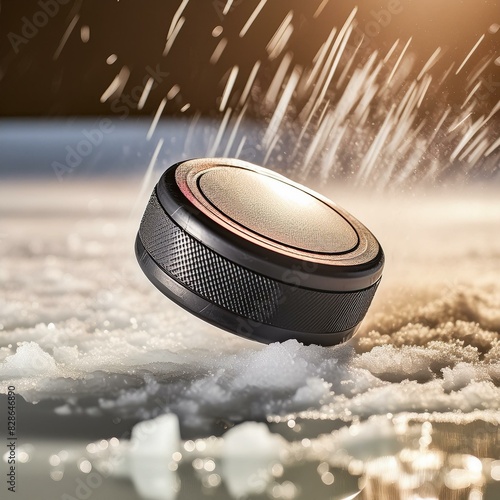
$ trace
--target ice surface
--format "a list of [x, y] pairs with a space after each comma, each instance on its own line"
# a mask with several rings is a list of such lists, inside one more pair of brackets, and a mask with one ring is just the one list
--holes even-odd
[[[356, 484], [341, 484], [335, 487], [336, 498], [354, 498], [361, 488], [365, 499], [385, 498], [398, 492], [397, 498], [421, 498], [424, 491], [431, 498], [447, 498], [451, 491], [473, 489], [483, 493], [486, 485], [496, 481], [495, 467], [500, 463], [491, 459], [480, 459], [472, 455], [455, 452], [449, 444], [442, 446], [434, 436], [440, 418], [448, 422], [448, 436], [454, 424], [460, 430], [465, 423], [478, 422], [477, 434], [483, 433], [486, 422], [499, 423], [498, 412], [491, 413], [475, 411], [465, 415], [435, 415], [423, 414], [419, 416], [408, 414], [375, 416], [311, 439], [288, 441], [279, 435], [271, 432], [265, 423], [245, 422], [230, 429], [221, 437], [182, 442], [178, 432], [177, 417], [171, 413], [137, 424], [133, 430], [132, 441], [122, 440], [117, 447], [107, 446], [92, 459], [100, 471], [110, 470], [114, 476], [131, 478], [143, 498], [164, 500], [177, 498], [177, 468], [191, 465], [207, 489], [216, 487], [223, 481], [231, 498], [238, 499], [268, 493], [267, 497], [288, 499], [297, 497], [298, 489], [292, 481], [279, 482], [285, 470], [308, 463], [320, 463], [315, 469], [324, 484], [331, 485], [336, 479], [342, 479], [339, 469], [363, 478]], [[116, 463], [126, 463], [126, 468], [116, 468]], [[150, 436], [158, 436], [159, 443], [153, 443]], [[490, 432], [486, 434], [491, 442], [495, 433]], [[92, 449], [100, 449], [100, 443], [94, 443]]]
[[154, 420], [147, 420], [136, 425], [133, 429], [130, 446], [127, 456], [129, 463], [130, 475], [137, 491], [143, 499], [166, 500], [175, 498], [178, 487], [176, 475], [169, 473], [168, 465], [172, 460], [173, 454], [180, 449], [180, 435], [178, 421], [174, 414], [165, 414]]
[[235, 498], [240, 498], [254, 494], [262, 493], [272, 478], [270, 465], [281, 462], [281, 455], [287, 443], [281, 436], [271, 434], [266, 425], [253, 422], [245, 422], [231, 429], [224, 436], [222, 454], [221, 472], [231, 495]]
[[[3, 189], [0, 209], [9, 217], [3, 221], [0, 255], [0, 321], [1, 325], [0, 374], [3, 391], [12, 382], [27, 401], [59, 400], [59, 414], [81, 411], [150, 418], [169, 411], [179, 415], [181, 428], [200, 428], [216, 420], [236, 422], [316, 410], [329, 418], [348, 419], [403, 412], [498, 411], [500, 404], [500, 208], [496, 193], [490, 191], [426, 195], [425, 203], [408, 197], [369, 198], [340, 190], [332, 196], [366, 223], [380, 239], [387, 253], [386, 270], [380, 290], [356, 340], [335, 348], [306, 347], [294, 341], [264, 346], [231, 335], [190, 316], [161, 295], [142, 274], [135, 261], [133, 242], [144, 199], [131, 214], [139, 185], [125, 182], [107, 192], [105, 181], [87, 184], [73, 183], [25, 186], [22, 207], [14, 184]], [[92, 407], [79, 405], [82, 398], [93, 398]]]

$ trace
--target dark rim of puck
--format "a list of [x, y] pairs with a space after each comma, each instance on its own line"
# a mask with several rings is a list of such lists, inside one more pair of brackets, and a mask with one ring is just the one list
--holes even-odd
[[355, 332], [366, 313], [381, 278], [384, 261], [383, 251], [372, 233], [349, 213], [321, 195], [274, 172], [243, 161], [231, 159], [195, 159], [176, 164], [165, 171], [154, 190], [140, 226], [136, 241], [136, 254], [143, 271], [158, 289], [175, 302], [202, 319], [239, 335], [268, 343], [293, 338], [307, 344], [331, 345], [344, 341]]

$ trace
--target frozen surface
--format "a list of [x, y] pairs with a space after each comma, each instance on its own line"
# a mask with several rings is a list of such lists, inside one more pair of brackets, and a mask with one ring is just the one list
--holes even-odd
[[[500, 477], [499, 447], [500, 395], [500, 204], [495, 187], [383, 196], [346, 191], [341, 185], [327, 194], [362, 220], [378, 236], [386, 252], [387, 262], [382, 284], [358, 335], [350, 343], [332, 348], [305, 346], [293, 341], [265, 346], [228, 334], [191, 316], [162, 296], [143, 275], [134, 259], [133, 242], [149, 187], [141, 188], [141, 181], [99, 181], [18, 183], [12, 181], [2, 184], [0, 198], [2, 217], [0, 248], [0, 376], [2, 392], [10, 383], [30, 403], [51, 401], [60, 416], [87, 415], [88, 419], [106, 415], [144, 420], [171, 413], [178, 416], [181, 435], [208, 436], [216, 424], [225, 428], [249, 420], [265, 422], [295, 444], [279, 445], [286, 450], [285, 467], [316, 462], [319, 482], [326, 488], [333, 480], [347, 498], [354, 491], [358, 475], [363, 474], [364, 499], [382, 498], [391, 479], [384, 471], [392, 471], [401, 478], [401, 497], [417, 490], [422, 496], [444, 481], [470, 492], [487, 477]], [[281, 477], [281, 466], [262, 468], [259, 456], [270, 457], [274, 446], [263, 427], [250, 427], [233, 442], [228, 434], [216, 469], [200, 477], [204, 488], [219, 488], [221, 477], [230, 498], [261, 494], [273, 498], [296, 498], [305, 483], [295, 487], [293, 472]], [[153, 456], [132, 455], [128, 475], [142, 498], [175, 498], [178, 491], [177, 474], [191, 481], [192, 474], [183, 461], [164, 474], [168, 460], [157, 466]], [[178, 435], [167, 430], [154, 436], [155, 448], [162, 457], [181, 446]], [[193, 456], [192, 467], [212, 467], [213, 459]], [[481, 475], [469, 468], [470, 460], [481, 458]], [[235, 465], [231, 458], [241, 447], [245, 464]], [[155, 483], [159, 495], [145, 493]], [[269, 447], [270, 453], [249, 452], [255, 447], [265, 451]], [[311, 493], [322, 499], [315, 485]]]
[[[23, 397], [33, 403], [52, 397], [61, 401], [58, 412], [110, 413], [147, 419], [168, 411], [179, 414], [182, 427], [199, 427], [218, 419], [235, 422], [316, 409], [333, 418], [404, 412], [498, 410], [500, 406], [500, 343], [500, 203], [492, 190], [377, 198], [334, 190], [331, 196], [359, 216], [380, 239], [387, 254], [386, 272], [379, 293], [355, 341], [335, 348], [305, 347], [294, 341], [266, 346], [241, 339], [203, 323], [168, 301], [147, 281], [136, 264], [132, 244], [144, 199], [130, 212], [139, 191], [138, 183], [122, 181], [117, 187], [102, 181], [94, 183], [4, 185], [1, 198], [2, 213], [0, 326], [2, 330], [0, 375], [3, 389], [12, 382]], [[92, 396], [94, 404], [82, 407], [78, 400]]]

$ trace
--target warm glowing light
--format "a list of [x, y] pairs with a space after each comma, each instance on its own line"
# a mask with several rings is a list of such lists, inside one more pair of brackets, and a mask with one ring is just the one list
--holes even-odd
[[219, 36], [223, 31], [223, 27], [219, 25], [219, 26], [214, 27], [213, 31], [212, 32], [212, 36], [215, 38]]
[[322, 482], [327, 485], [330, 485], [334, 483], [334, 475], [330, 472], [325, 472], [321, 477]]
[[80, 460], [78, 466], [81, 472], [86, 473], [86, 474], [90, 473], [92, 469], [92, 465], [91, 464], [88, 460], [84, 459], [82, 460]]
[[494, 461], [491, 465], [491, 475], [492, 479], [496, 481], [500, 481], [500, 461], [496, 460], [498, 461]]

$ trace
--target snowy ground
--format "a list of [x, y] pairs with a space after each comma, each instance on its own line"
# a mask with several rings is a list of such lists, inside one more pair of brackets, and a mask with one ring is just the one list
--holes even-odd
[[[134, 258], [133, 241], [147, 193], [138, 199], [141, 180], [6, 181], [1, 184], [0, 295], [0, 376], [2, 393], [10, 383], [30, 404], [52, 399], [57, 415], [98, 417], [103, 415], [141, 420], [172, 412], [178, 416], [182, 437], [202, 436], [243, 421], [268, 421], [271, 429], [308, 447], [307, 439], [324, 443], [308, 454], [320, 462], [327, 449], [331, 467], [339, 467], [346, 454], [356, 458], [359, 470], [346, 475], [363, 476], [364, 498], [385, 498], [381, 471], [394, 466], [358, 452], [372, 447], [374, 437], [388, 435], [387, 443], [398, 443], [395, 449], [378, 453], [404, 464], [400, 449], [418, 451], [425, 460], [433, 453], [449, 453], [435, 469], [463, 470], [453, 464], [457, 453], [483, 458], [481, 480], [442, 484], [443, 477], [415, 486], [415, 491], [430, 498], [480, 498], [471, 495], [500, 476], [500, 461], [489, 470], [484, 459], [500, 458], [500, 442], [497, 425], [500, 420], [500, 208], [498, 187], [412, 192], [396, 195], [358, 193], [334, 186], [324, 192], [355, 215], [375, 233], [387, 254], [386, 270], [377, 295], [358, 335], [348, 344], [332, 348], [305, 347], [293, 341], [265, 346], [233, 336], [190, 316], [161, 295], [142, 274]], [[285, 485], [266, 491], [271, 498], [297, 498], [307, 490], [307, 479], [296, 479], [297, 489]], [[416, 423], [419, 438], [409, 443], [408, 422]], [[318, 469], [323, 488], [331, 479]], [[344, 452], [334, 460], [331, 447]], [[485, 498], [495, 494], [489, 484]], [[446, 489], [459, 496], [443, 496]], [[180, 498], [187, 498], [181, 487]]]

